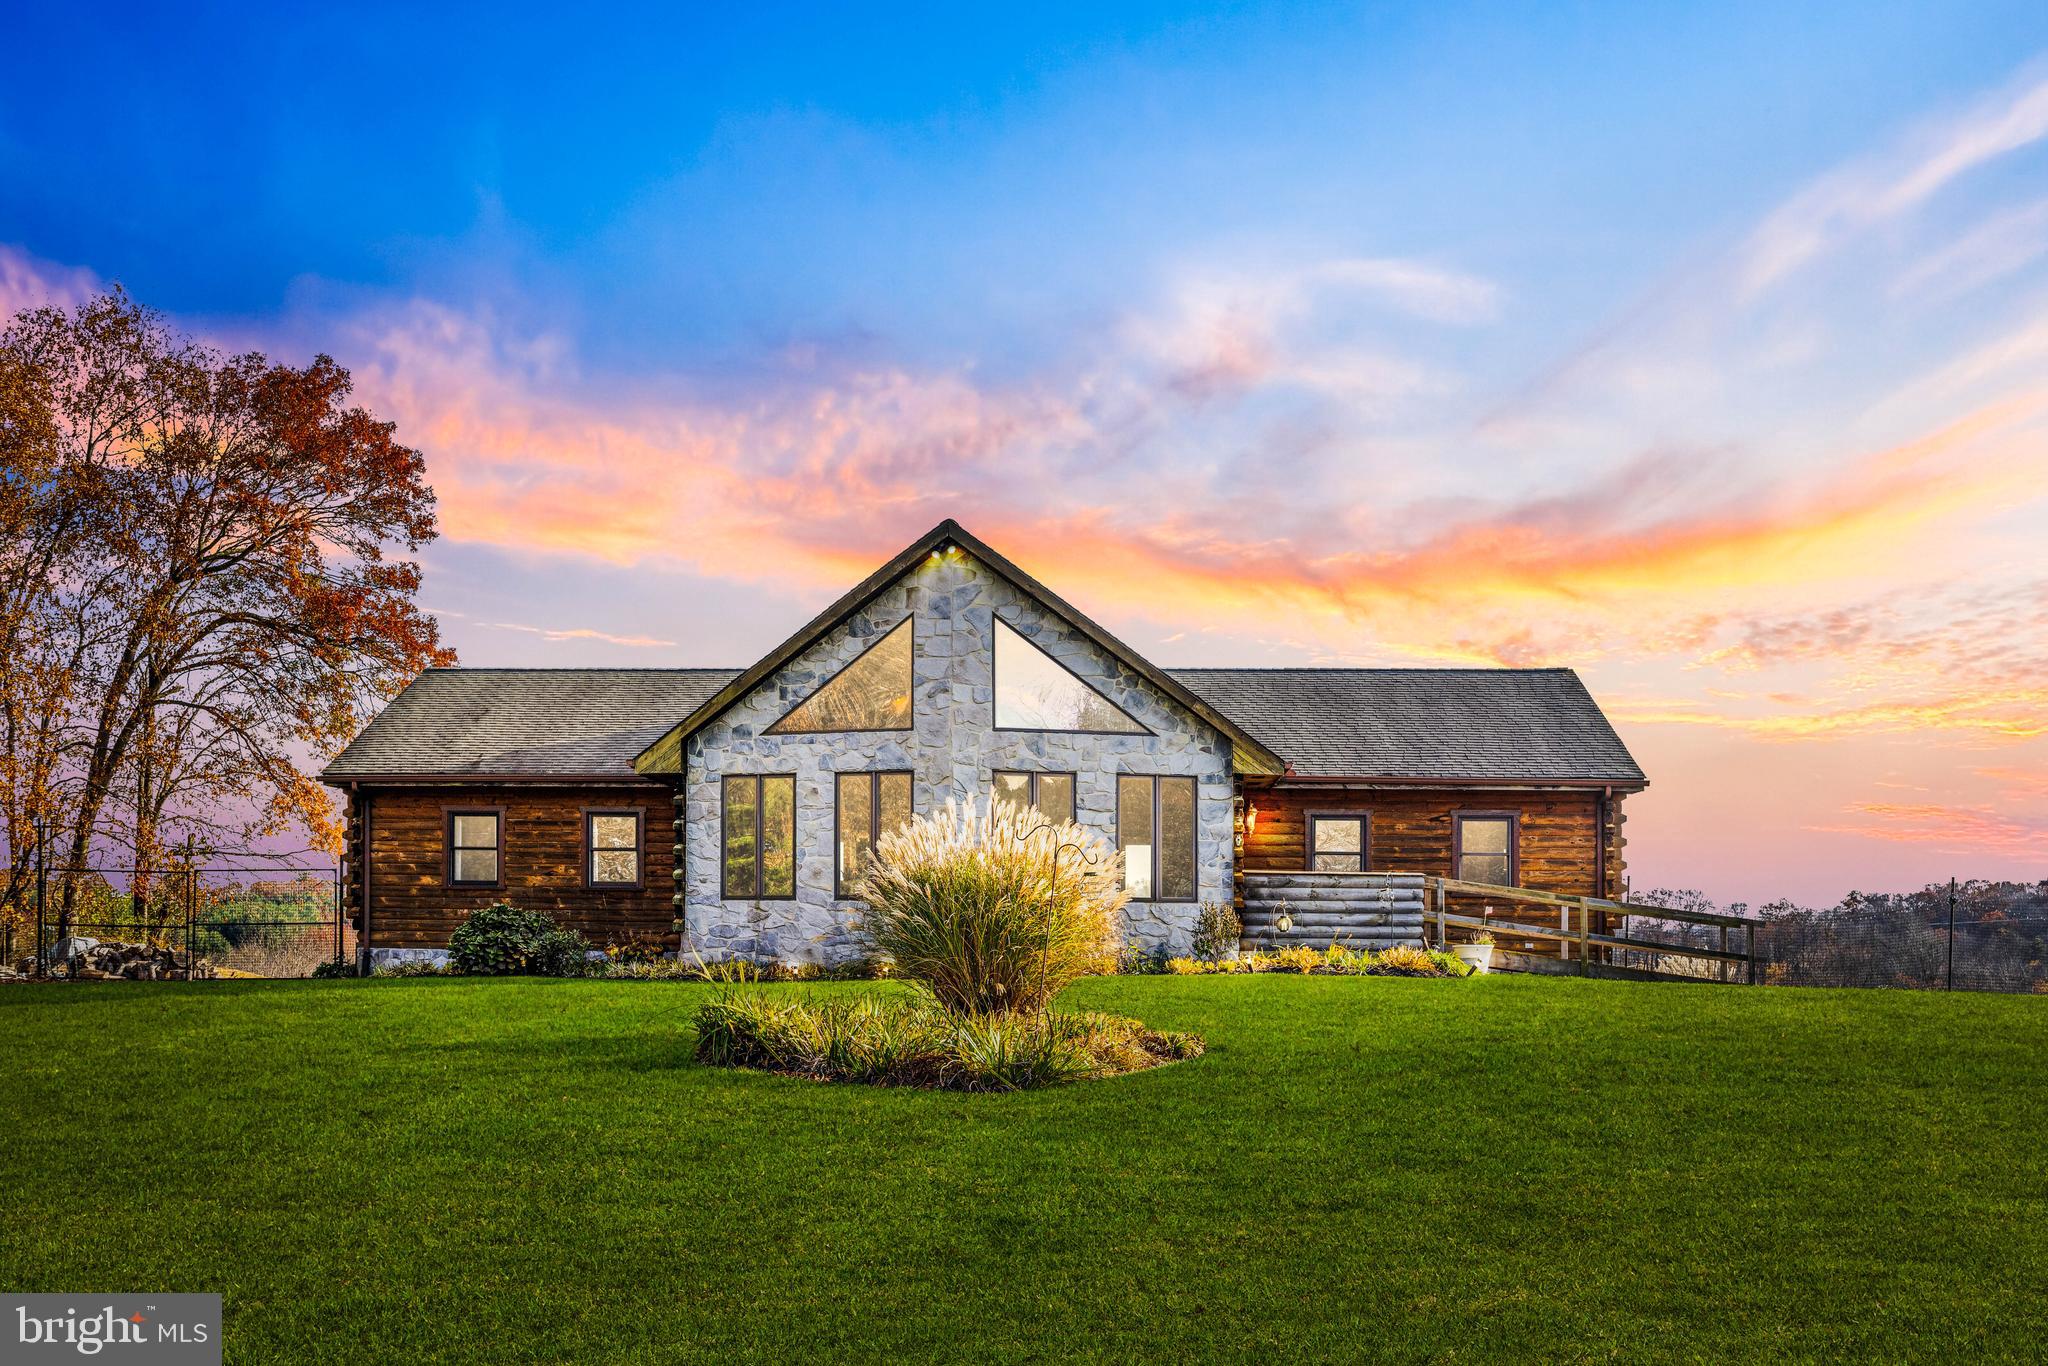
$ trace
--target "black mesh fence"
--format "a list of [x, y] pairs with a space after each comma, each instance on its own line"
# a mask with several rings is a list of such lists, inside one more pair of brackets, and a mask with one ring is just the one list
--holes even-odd
[[[1755, 980], [1768, 985], [1942, 989], [2048, 994], [2048, 917], [2012, 915], [1994, 911], [1954, 922], [1896, 909], [1835, 909], [1766, 915], [1753, 927], [1727, 929], [1727, 947], [1740, 952], [1746, 934], [1755, 934]], [[1722, 947], [1719, 928], [1630, 915], [1626, 936], [1663, 943], [1712, 949]], [[1725, 970], [1711, 961], [1642, 951], [1624, 951], [1614, 961], [1712, 980], [1742, 980], [1740, 967]]]

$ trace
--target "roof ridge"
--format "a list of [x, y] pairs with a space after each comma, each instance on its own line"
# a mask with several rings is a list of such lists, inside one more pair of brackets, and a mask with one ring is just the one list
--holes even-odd
[[422, 673], [600, 673], [706, 673], [737, 674], [740, 669], [726, 666], [612, 666], [598, 665], [576, 666], [537, 666], [457, 665], [428, 668]]

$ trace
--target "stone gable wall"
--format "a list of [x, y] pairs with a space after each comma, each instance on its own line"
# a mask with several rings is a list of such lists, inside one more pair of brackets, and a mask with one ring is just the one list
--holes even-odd
[[[1190, 775], [1199, 778], [1197, 903], [1130, 903], [1128, 938], [1147, 948], [1187, 952], [1199, 902], [1231, 897], [1232, 817], [1231, 748], [1228, 738], [1179, 706], [1092, 641], [959, 550], [916, 567], [688, 740], [685, 760], [685, 944], [706, 956], [831, 963], [854, 954], [845, 913], [850, 904], [833, 897], [834, 775], [843, 771], [912, 770], [915, 810], [928, 814], [950, 798], [986, 804], [992, 771], [1013, 769], [1075, 772], [1078, 820], [1115, 842], [1115, 780], [1120, 773]], [[1149, 736], [997, 731], [994, 727], [992, 615], [996, 614], [1156, 733]], [[720, 898], [721, 778], [728, 774], [796, 773], [797, 899], [727, 900]], [[907, 616], [914, 615], [913, 730], [769, 737], [761, 733]]]

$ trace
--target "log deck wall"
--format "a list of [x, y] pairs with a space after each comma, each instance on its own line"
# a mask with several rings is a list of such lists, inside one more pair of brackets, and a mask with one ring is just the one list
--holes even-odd
[[[502, 900], [523, 908], [548, 911], [583, 933], [597, 948], [632, 937], [657, 937], [673, 948], [672, 865], [674, 804], [666, 787], [643, 783], [617, 786], [563, 787], [494, 785], [396, 788], [356, 793], [349, 804], [349, 908], [351, 921], [361, 930], [362, 871], [369, 873], [370, 916], [365, 948], [440, 948], [472, 911]], [[584, 881], [584, 812], [590, 808], [642, 811], [642, 879], [638, 888], [590, 888]], [[449, 809], [502, 809], [502, 887], [448, 886], [445, 874], [445, 819]]]
[[1351, 948], [1376, 951], [1394, 945], [1421, 946], [1424, 933], [1424, 876], [1417, 874], [1278, 872], [1248, 874], [1243, 881], [1243, 948], [1267, 949], [1297, 946], [1320, 948], [1336, 943]]

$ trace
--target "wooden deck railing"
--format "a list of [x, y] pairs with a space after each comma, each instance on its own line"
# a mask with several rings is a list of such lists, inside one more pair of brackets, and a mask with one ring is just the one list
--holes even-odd
[[[1445, 947], [1456, 940], [1467, 941], [1480, 930], [1493, 934], [1498, 952], [1502, 938], [1556, 944], [1558, 959], [1585, 974], [1605, 967], [1634, 968], [1644, 960], [1652, 965], [1642, 970], [1663, 976], [1701, 977], [1699, 972], [1667, 972], [1663, 960], [1676, 957], [1708, 965], [1714, 980], [1756, 982], [1755, 932], [1759, 917], [1668, 908], [1600, 898], [1572, 896], [1437, 877], [1426, 878], [1425, 931], [1436, 947]], [[1631, 937], [1610, 925], [1594, 930], [1596, 915], [1611, 921], [1633, 916], [1713, 927], [1718, 942], [1712, 947]], [[1556, 924], [1531, 923], [1531, 916], [1492, 915], [1491, 907], [1500, 905], [1533, 907], [1546, 920], [1555, 915]], [[1474, 916], [1453, 909], [1454, 901], [1481, 900], [1485, 913]], [[1730, 948], [1729, 930], [1742, 930], [1740, 948]]]
[[[1666, 973], [1664, 958], [1685, 958], [1710, 966], [1711, 980], [1756, 982], [1755, 937], [1760, 917], [1615, 901], [1601, 897], [1570, 897], [1556, 893], [1436, 877], [1426, 880], [1423, 926], [1439, 949], [1484, 930], [1493, 934], [1497, 951], [1502, 938], [1556, 944], [1556, 957], [1585, 974], [1607, 967], [1631, 969], [1648, 960], [1647, 972], [1666, 977], [1700, 977], [1700, 973]], [[1595, 915], [1625, 922], [1628, 914], [1715, 929], [1715, 945], [1678, 944], [1629, 936], [1609, 924], [1599, 931], [1592, 927]], [[1530, 924], [1530, 917], [1490, 913], [1500, 903], [1537, 907], [1541, 916], [1556, 915], [1556, 924]], [[1486, 912], [1471, 916], [1451, 908], [1455, 899], [1480, 899]], [[1741, 930], [1741, 945], [1731, 948], [1728, 930]]]

